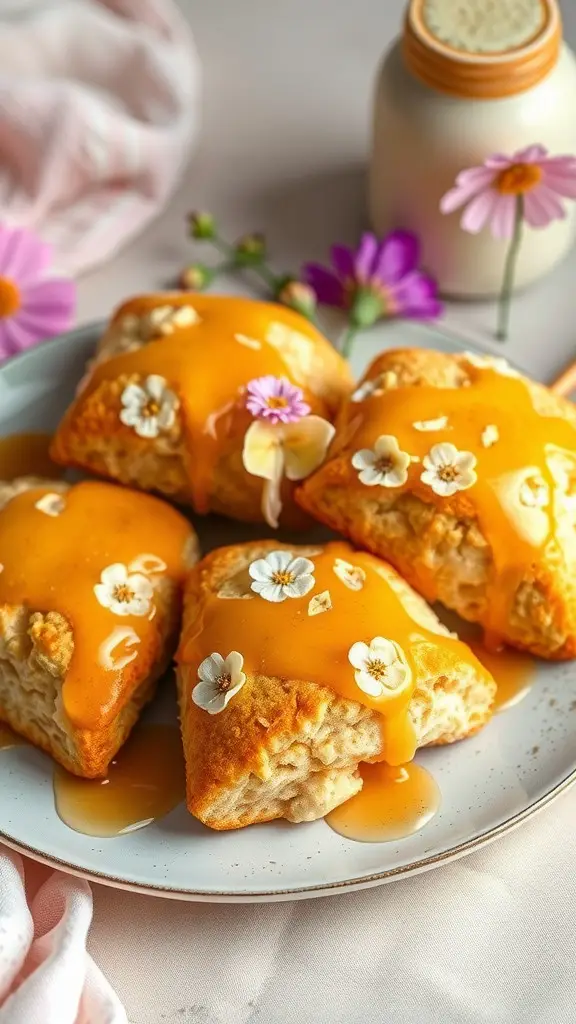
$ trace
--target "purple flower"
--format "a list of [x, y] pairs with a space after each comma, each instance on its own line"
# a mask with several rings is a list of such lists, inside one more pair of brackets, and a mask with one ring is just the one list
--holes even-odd
[[271, 424], [295, 422], [310, 413], [310, 406], [304, 402], [302, 389], [294, 385], [285, 377], [279, 378], [272, 375], [268, 375], [251, 380], [247, 386], [247, 396], [246, 405], [248, 409], [255, 418], [266, 420]]
[[65, 330], [71, 325], [75, 308], [76, 292], [74, 283], [68, 279], [48, 278], [44, 276], [52, 255], [51, 247], [25, 229], [0, 225], [0, 360], [7, 358]]
[[306, 264], [304, 268], [305, 279], [314, 289], [320, 302], [350, 311], [350, 321], [355, 328], [366, 328], [382, 317], [401, 317], [417, 319], [433, 319], [442, 314], [442, 306], [437, 297], [437, 288], [434, 280], [416, 269], [419, 261], [419, 241], [413, 233], [399, 230], [391, 233], [380, 242], [372, 233], [364, 233], [356, 251], [341, 245], [333, 246], [331, 252], [333, 270], [314, 263]]

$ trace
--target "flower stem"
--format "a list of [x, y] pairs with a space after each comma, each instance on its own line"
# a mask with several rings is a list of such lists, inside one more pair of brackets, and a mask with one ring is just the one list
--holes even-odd
[[341, 349], [341, 353], [344, 358], [348, 358], [350, 354], [353, 342], [358, 331], [357, 327], [351, 324], [349, 324], [343, 338]]
[[520, 193], [516, 198], [514, 228], [506, 259], [502, 287], [499, 300], [498, 319], [496, 337], [499, 341], [505, 341], [508, 336], [512, 295], [517, 260], [522, 239], [522, 233], [524, 214], [524, 202], [523, 197]]

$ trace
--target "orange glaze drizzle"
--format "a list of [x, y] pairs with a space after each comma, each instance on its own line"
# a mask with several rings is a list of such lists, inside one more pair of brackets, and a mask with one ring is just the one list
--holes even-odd
[[363, 842], [387, 842], [400, 840], [422, 829], [434, 816], [440, 805], [440, 791], [434, 778], [421, 766], [414, 762], [393, 768], [386, 764], [360, 764], [359, 769], [364, 783], [360, 792], [330, 812], [325, 819], [331, 828], [345, 838]]
[[495, 679], [497, 686], [497, 690], [495, 702], [495, 711], [500, 712], [516, 705], [528, 694], [535, 680], [536, 670], [536, 661], [528, 655], [521, 652], [508, 649], [494, 651], [488, 650], [480, 643], [476, 641], [468, 641], [469, 645], [479, 660]]
[[[147, 673], [158, 653], [159, 641], [158, 628], [154, 616], [118, 616], [98, 602], [93, 589], [105, 568], [117, 562], [127, 565], [143, 554], [153, 554], [167, 565], [164, 575], [180, 582], [184, 571], [183, 552], [191, 528], [181, 515], [157, 499], [109, 484], [83, 481], [65, 493], [65, 509], [55, 518], [35, 509], [35, 503], [51, 489], [45, 486], [25, 492], [12, 499], [0, 512], [0, 604], [27, 606], [31, 611], [60, 612], [73, 628], [74, 650], [62, 691], [65, 710], [75, 726], [93, 729], [106, 725]], [[132, 647], [120, 646], [113, 654], [119, 658], [135, 650], [138, 656], [122, 669], [105, 668], [100, 657], [100, 646], [118, 627], [133, 629], [140, 641]]]
[[[268, 374], [286, 377], [303, 388], [306, 398], [314, 413], [328, 418], [326, 404], [311, 393], [310, 350], [319, 340], [327, 344], [312, 325], [296, 313], [280, 306], [241, 298], [195, 295], [189, 296], [180, 294], [138, 298], [124, 306], [117, 316], [117, 322], [127, 315], [141, 315], [162, 304], [178, 306], [191, 305], [199, 315], [198, 322], [186, 327], [175, 327], [174, 333], [150, 341], [137, 351], [113, 357], [97, 367], [80, 401], [102, 382], [126, 374], [141, 375], [160, 374], [178, 395], [181, 404], [186, 440], [185, 453], [194, 509], [203, 514], [209, 510], [209, 494], [213, 469], [228, 439], [233, 436], [241, 438], [253, 419], [244, 407], [244, 388], [250, 380]], [[268, 340], [283, 331], [292, 331], [294, 359], [282, 353]], [[260, 345], [256, 348], [237, 340], [239, 336]]]
[[[226, 656], [234, 649], [244, 656], [244, 671], [282, 678], [308, 680], [329, 687], [342, 697], [362, 704], [382, 714], [384, 759], [393, 765], [403, 764], [415, 756], [416, 736], [407, 712], [411, 695], [417, 687], [424, 660], [426, 675], [453, 671], [456, 661], [472, 663], [481, 671], [477, 661], [464, 644], [455, 639], [432, 633], [415, 622], [386, 578], [380, 574], [381, 564], [371, 555], [353, 551], [347, 544], [336, 542], [327, 545], [319, 555], [313, 555], [315, 586], [304, 598], [287, 600], [276, 604], [257, 596], [253, 599], [225, 600], [214, 594], [207, 595], [201, 616], [183, 637], [178, 657], [181, 661], [196, 666], [214, 651]], [[400, 694], [385, 698], [372, 698], [356, 685], [354, 670], [348, 659], [349, 648], [357, 641], [369, 642], [377, 636], [393, 639], [402, 648], [412, 672], [412, 684]], [[362, 590], [350, 590], [333, 571], [336, 557], [364, 569], [366, 576]], [[321, 614], [308, 616], [308, 605], [312, 595], [330, 591], [332, 608]]]
[[[372, 448], [379, 434], [395, 435], [401, 450], [420, 460], [409, 467], [407, 483], [389, 494], [408, 490], [442, 510], [461, 516], [477, 514], [481, 530], [492, 548], [495, 568], [487, 602], [488, 621], [483, 621], [484, 627], [497, 636], [502, 621], [506, 620], [519, 582], [536, 557], [558, 562], [564, 559], [557, 529], [559, 514], [554, 475], [546, 458], [555, 451], [567, 455], [576, 473], [576, 429], [564, 418], [544, 415], [536, 411], [529, 390], [523, 380], [469, 364], [470, 385], [456, 389], [427, 386], [401, 387], [350, 405], [347, 410], [348, 421], [339, 429], [353, 433], [348, 449], [349, 454], [363, 448]], [[477, 457], [477, 482], [470, 489], [457, 492], [453, 497], [441, 497], [419, 479], [423, 469], [421, 461], [434, 444], [450, 441], [458, 450], [471, 452]], [[533, 509], [519, 505], [516, 517], [501, 498], [511, 474], [519, 474], [517, 481], [533, 475], [540, 476], [548, 486], [551, 497], [549, 507]], [[372, 498], [383, 488], [364, 486], [348, 462], [346, 485]], [[418, 432], [413, 423], [436, 419], [441, 416], [448, 416], [447, 429]], [[481, 438], [487, 425], [496, 425], [500, 438], [492, 447], [484, 447]], [[434, 574], [430, 570], [429, 594], [435, 593]], [[517, 494], [520, 484], [516, 482], [511, 489]]]

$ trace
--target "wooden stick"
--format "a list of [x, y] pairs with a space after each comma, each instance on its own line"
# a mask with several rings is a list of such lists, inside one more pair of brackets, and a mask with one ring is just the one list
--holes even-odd
[[576, 360], [569, 364], [566, 368], [550, 386], [551, 390], [558, 395], [566, 397], [574, 391], [576, 391]]

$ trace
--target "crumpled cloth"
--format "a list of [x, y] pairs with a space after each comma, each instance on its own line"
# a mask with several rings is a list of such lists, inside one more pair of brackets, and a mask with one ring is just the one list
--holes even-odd
[[26, 870], [20, 855], [0, 845], [0, 1024], [127, 1024], [127, 1016], [116, 994], [86, 951], [86, 938], [92, 918], [92, 895], [88, 882], [26, 862]]
[[199, 126], [199, 64], [190, 30], [173, 0], [0, 0], [0, 210], [4, 220], [31, 228], [54, 246], [57, 271], [73, 275], [105, 260], [158, 213], [171, 194], [186, 163]]

